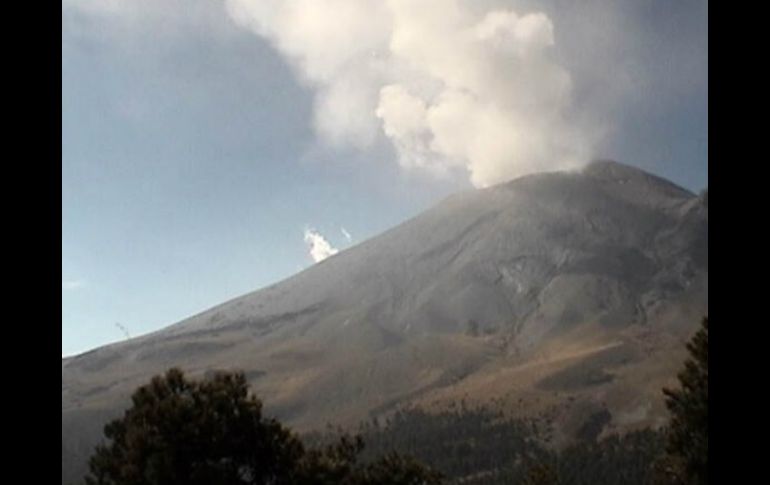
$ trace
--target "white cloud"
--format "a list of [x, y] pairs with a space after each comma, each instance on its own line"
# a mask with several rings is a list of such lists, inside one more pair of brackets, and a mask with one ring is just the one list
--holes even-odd
[[85, 286], [85, 280], [62, 280], [62, 290], [73, 291], [81, 288]]
[[306, 228], [304, 232], [304, 241], [308, 246], [309, 254], [315, 263], [319, 262], [333, 255], [338, 253], [338, 249], [334, 248], [320, 233], [313, 229]]
[[[166, 70], [173, 52], [167, 40], [193, 35], [197, 43], [202, 32], [215, 32], [229, 39], [237, 29], [245, 27], [271, 44], [292, 66], [299, 81], [315, 93], [312, 125], [320, 139], [335, 147], [351, 147], [364, 150], [385, 140], [395, 148], [399, 164], [408, 169], [467, 176], [478, 186], [499, 182], [525, 173], [571, 167], [595, 156], [594, 149], [618, 151], [617, 145], [636, 135], [622, 123], [645, 113], [665, 113], [682, 98], [707, 87], [707, 6], [676, 5], [663, 19], [649, 17], [655, 9], [638, 9], [631, 3], [608, 0], [564, 1], [492, 0], [62, 0], [63, 45], [82, 35], [126, 47], [123, 55], [147, 57]], [[137, 115], [139, 106], [126, 106], [126, 114]], [[153, 50], [135, 39], [153, 39]], [[620, 153], [602, 153], [612, 158]]]
[[402, 167], [429, 171], [436, 174], [466, 173], [475, 186], [486, 186], [532, 172], [573, 167], [589, 159], [593, 140], [585, 130], [570, 121], [572, 80], [568, 72], [554, 61], [550, 51], [555, 44], [555, 26], [544, 12], [521, 12], [501, 7], [478, 13], [469, 0], [226, 0], [227, 9], [234, 21], [268, 40], [293, 65], [300, 79], [315, 91], [315, 130], [329, 144], [367, 148], [381, 135], [392, 141]]

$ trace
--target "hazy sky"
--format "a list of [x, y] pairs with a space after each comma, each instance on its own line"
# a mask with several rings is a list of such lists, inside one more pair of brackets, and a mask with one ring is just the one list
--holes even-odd
[[62, 355], [68, 355], [163, 327], [226, 300], [274, 282], [419, 213], [451, 192], [494, 184], [529, 172], [573, 167], [591, 158], [610, 158], [649, 170], [697, 192], [707, 185], [707, 1], [666, 1], [336, 0], [62, 0]]

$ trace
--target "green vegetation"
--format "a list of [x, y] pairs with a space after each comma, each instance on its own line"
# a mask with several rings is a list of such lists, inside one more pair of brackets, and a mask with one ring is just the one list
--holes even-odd
[[608, 410], [602, 410], [589, 419], [575, 444], [555, 452], [549, 444], [552, 431], [549, 419], [514, 419], [484, 408], [469, 409], [464, 403], [432, 414], [418, 409], [400, 410], [383, 422], [375, 420], [361, 425], [355, 437], [340, 431], [308, 434], [301, 439], [278, 421], [263, 417], [261, 401], [248, 393], [246, 378], [242, 373], [221, 373], [202, 381], [190, 381], [175, 368], [135, 391], [132, 406], [122, 417], [106, 425], [105, 434], [110, 443], [99, 446], [90, 461], [89, 485], [233, 484], [360, 485], [421, 485], [445, 483], [471, 485], [652, 485], [708, 485], [708, 320], [704, 318], [702, 327], [688, 345], [690, 356], [679, 375], [680, 388], [663, 390], [672, 419], [664, 430], [645, 430], [598, 439], [605, 424], [612, 419]]
[[702, 320], [701, 328], [687, 345], [690, 356], [684, 365], [684, 369], [678, 375], [679, 389], [664, 389], [667, 407], [671, 414], [671, 419], [667, 431], [667, 447], [668, 456], [663, 466], [674, 483], [701, 485], [708, 485], [708, 317]]
[[[509, 485], [530, 484], [593, 485], [611, 484], [648, 485], [655, 482], [650, 472], [656, 461], [665, 451], [664, 435], [659, 431], [645, 430], [620, 436], [611, 436], [600, 441], [584, 440], [556, 453], [547, 443], [551, 431], [547, 418], [525, 420], [508, 418], [483, 407], [471, 409], [461, 405], [439, 413], [427, 413], [419, 409], [399, 411], [385, 423], [370, 422], [360, 427], [359, 434], [367, 445], [361, 457], [368, 459], [396, 450], [410, 455], [445, 475], [448, 483], [475, 485]], [[335, 442], [340, 434], [330, 432], [324, 435], [315, 434], [304, 438], [310, 443]]]
[[132, 396], [132, 406], [122, 417], [105, 426], [105, 435], [110, 442], [98, 446], [89, 463], [90, 474], [85, 481], [90, 485], [211, 485], [270, 484], [323, 485], [327, 484], [362, 485], [386, 484], [397, 485], [418, 485], [439, 483], [440, 476], [414, 460], [394, 453], [364, 464], [358, 460], [364, 445], [359, 438], [341, 437], [337, 442], [319, 449], [308, 449], [292, 432], [277, 421], [263, 417], [261, 401], [248, 393], [247, 381], [242, 373], [219, 373], [210, 379], [199, 381], [187, 380], [181, 370], [171, 369], [163, 376], [155, 376], [148, 385], [140, 387]]
[[526, 420], [506, 418], [501, 414], [484, 408], [468, 409], [463, 404], [436, 414], [417, 410], [401, 410], [383, 424], [373, 421], [361, 426], [360, 433], [367, 445], [366, 454], [372, 456], [393, 450], [408, 453], [447, 476], [450, 482], [470, 485], [523, 484], [596, 485], [608, 484], [641, 485], [708, 485], [708, 321], [706, 317], [701, 328], [687, 346], [690, 355], [679, 375], [680, 388], [676, 390], [663, 390], [671, 417], [669, 425], [661, 430], [645, 429], [620, 436], [614, 435], [598, 440], [602, 427], [612, 418], [607, 409], [594, 414], [578, 434], [578, 442], [558, 452], [553, 451], [549, 445], [551, 430], [548, 418]]

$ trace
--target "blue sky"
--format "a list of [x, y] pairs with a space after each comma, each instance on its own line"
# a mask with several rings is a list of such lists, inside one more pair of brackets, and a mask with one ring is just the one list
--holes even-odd
[[[64, 0], [62, 10], [62, 355], [70, 355], [126, 337], [119, 324], [133, 336], [158, 329], [224, 301], [275, 282], [313, 264], [304, 235], [311, 228], [341, 250], [416, 215], [450, 193], [497, 182], [531, 168], [506, 165], [496, 153], [465, 152], [424, 142], [444, 136], [431, 125], [414, 125], [404, 106], [420, 106], [413, 74], [389, 76], [410, 95], [396, 100], [418, 103], [386, 105], [382, 96], [378, 113], [360, 122], [323, 118], [323, 105], [342, 82], [369, 74], [328, 60], [328, 49], [312, 47], [319, 39], [293, 34], [294, 24], [274, 12], [250, 12], [248, 22], [234, 14], [234, 6], [248, 11], [254, 2], [191, 0], [124, 1]], [[501, 78], [546, 101], [532, 114], [551, 133], [580, 138], [573, 153], [580, 153], [590, 137], [590, 155], [632, 164], [669, 178], [695, 192], [707, 186], [707, 35], [705, 2], [646, 2], [643, 7], [616, 7], [612, 2], [588, 1], [580, 6], [554, 0], [549, 2], [483, 1], [457, 19], [472, 18], [476, 26], [514, 26], [531, 10], [544, 13], [530, 19], [546, 37], [533, 37], [527, 46], [542, 42], [548, 50], [530, 69], [557, 80], [566, 72], [573, 83], [568, 107], [559, 105], [559, 119], [546, 115], [553, 92], [528, 86], [516, 72]], [[475, 49], [460, 70], [436, 71], [430, 62], [442, 53], [432, 42], [423, 66], [446, 85], [470, 66], [499, 60]], [[394, 25], [421, 31], [408, 12], [395, 13]], [[331, 109], [332, 114], [345, 112], [346, 90]], [[350, 61], [349, 41], [336, 47]], [[503, 88], [499, 99], [489, 92], [489, 105], [507, 98]], [[472, 119], [489, 120], [488, 112], [476, 110]], [[307, 17], [302, 25], [313, 32], [315, 17]], [[354, 11], [347, 17], [354, 32], [358, 21]], [[512, 109], [504, 121], [520, 119]], [[526, 153], [563, 154], [550, 149]], [[364, 26], [362, 32], [375, 31], [383, 26]], [[416, 53], [429, 44], [410, 46]], [[306, 0], [291, 0], [301, 9]]]

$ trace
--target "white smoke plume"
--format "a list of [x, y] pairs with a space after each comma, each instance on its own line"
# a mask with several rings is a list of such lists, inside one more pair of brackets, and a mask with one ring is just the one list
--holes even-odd
[[383, 134], [394, 144], [402, 167], [422, 169], [438, 174], [466, 172], [475, 186], [482, 187], [533, 172], [574, 167], [588, 159], [591, 147], [590, 136], [569, 121], [572, 83], [569, 73], [552, 59], [550, 52], [555, 42], [552, 20], [542, 12], [520, 12], [501, 7], [479, 12], [470, 0], [226, 0], [227, 11], [236, 22], [268, 40], [293, 65], [301, 80], [315, 91], [315, 129], [328, 143], [366, 148]]
[[304, 241], [308, 246], [309, 254], [313, 260], [313, 261], [317, 263], [333, 255], [338, 253], [338, 249], [333, 247], [319, 232], [313, 229], [306, 228], [304, 232]]

